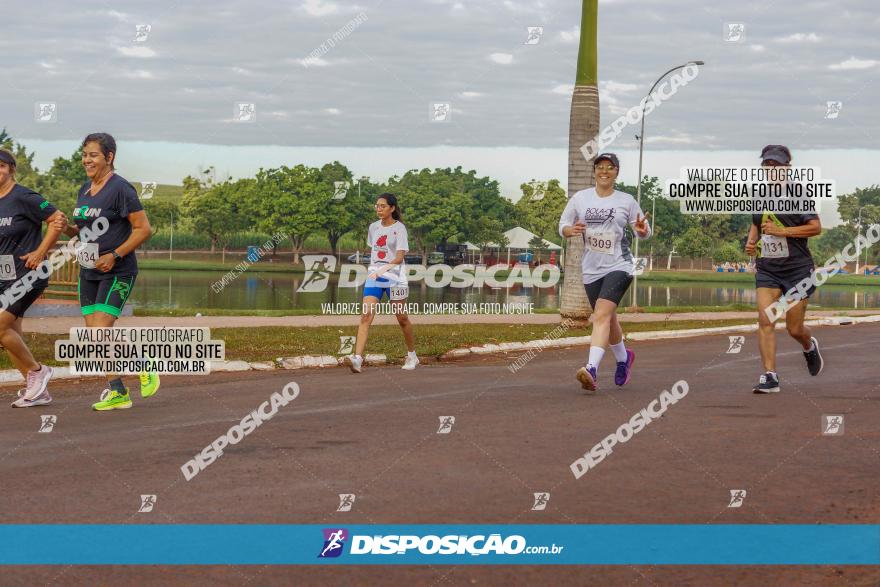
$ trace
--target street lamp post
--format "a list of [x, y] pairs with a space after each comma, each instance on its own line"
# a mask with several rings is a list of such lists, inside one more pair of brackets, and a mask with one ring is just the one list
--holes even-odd
[[860, 260], [861, 248], [860, 244], [861, 219], [861, 214], [865, 207], [860, 207], [858, 211], [857, 224], [856, 253], [857, 251], [856, 261], [855, 274], [858, 275], [860, 271], [860, 266], [859, 264]]
[[[647, 99], [642, 103], [641, 131], [638, 136], [639, 142], [639, 161], [637, 183], [637, 201], [640, 207], [642, 176], [643, 160], [645, 125], [645, 110], [647, 103]], [[693, 60], [672, 68], [665, 72], [656, 80], [645, 97], [649, 98], [658, 85], [666, 76], [675, 71], [686, 67], [690, 65], [704, 65], [705, 62], [700, 60]], [[633, 286], [632, 309], [638, 309], [637, 296], [637, 275], [634, 275]], [[654, 228], [656, 204], [656, 193], [652, 199], [651, 227]], [[639, 239], [636, 237], [635, 246], [635, 257], [638, 257]], [[652, 241], [651, 256], [653, 260], [653, 243]]]
[[170, 210], [171, 220], [170, 238], [169, 255], [169, 260], [172, 260], [173, 248], [173, 233], [174, 227], [173, 210]]

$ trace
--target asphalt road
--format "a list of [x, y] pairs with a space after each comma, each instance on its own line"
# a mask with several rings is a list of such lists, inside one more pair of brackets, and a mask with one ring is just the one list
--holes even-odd
[[[395, 367], [369, 368], [357, 376], [344, 369], [231, 373], [199, 377], [165, 377], [159, 394], [124, 411], [97, 414], [89, 410], [103, 386], [96, 382], [52, 384], [55, 403], [42, 408], [0, 411], [0, 470], [3, 523], [303, 523], [336, 525], [362, 523], [546, 523], [550, 524], [711, 523], [880, 523], [880, 389], [877, 364], [880, 324], [816, 328], [827, 363], [821, 376], [810, 377], [797, 344], [779, 333], [781, 394], [756, 397], [750, 391], [760, 371], [755, 335], [747, 335], [741, 353], [729, 355], [727, 335], [632, 344], [637, 356], [634, 380], [623, 390], [611, 385], [613, 363], [609, 352], [602, 368], [599, 395], [585, 396], [573, 376], [587, 353], [584, 348], [543, 351], [515, 374], [506, 368], [517, 356], [426, 365], [411, 373]], [[187, 584], [248, 585], [770, 585], [880, 585], [880, 567], [494, 567], [490, 566], [378, 567], [52, 567], [6, 567], [0, 580], [3, 585]], [[188, 482], [179, 467], [292, 380], [300, 386], [300, 396]], [[578, 480], [569, 469], [571, 463], [679, 380], [687, 381], [689, 394]], [[824, 414], [844, 414], [843, 435], [822, 435]], [[341, 492], [357, 495], [351, 512], [336, 512]], [[137, 513], [142, 493], [158, 496], [152, 513]], [[534, 492], [551, 493], [544, 511], [532, 511]], [[731, 489], [747, 490], [742, 507], [729, 508]], [[52, 433], [38, 433], [42, 414], [57, 417]], [[442, 416], [456, 417], [449, 434], [437, 434]], [[11, 403], [13, 390], [4, 388], [0, 400]], [[123, 544], [95, 548], [139, 548], [145, 545]], [[40, 545], [4, 545], [8, 548], [32, 548]]]

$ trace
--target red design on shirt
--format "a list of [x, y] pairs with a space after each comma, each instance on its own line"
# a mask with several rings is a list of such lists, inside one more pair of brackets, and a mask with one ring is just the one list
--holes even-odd
[[386, 255], [385, 251], [379, 250], [381, 251], [377, 251], [377, 257], [380, 259], [384, 259]]
[[381, 235], [377, 240], [376, 244], [379, 246], [386, 246], [387, 239], [387, 235]]

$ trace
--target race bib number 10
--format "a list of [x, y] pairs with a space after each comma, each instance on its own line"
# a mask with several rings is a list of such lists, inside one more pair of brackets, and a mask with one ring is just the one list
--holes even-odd
[[99, 256], [98, 243], [80, 243], [77, 247], [77, 259], [80, 265], [85, 268], [94, 269]]
[[0, 280], [16, 280], [16, 271], [13, 256], [11, 255], [0, 255]]
[[614, 253], [615, 237], [613, 231], [588, 231], [585, 235], [585, 245], [590, 251], [609, 255]]
[[789, 250], [786, 238], [773, 235], [766, 235], [762, 235], [762, 257], [767, 258], [785, 258], [789, 257]]

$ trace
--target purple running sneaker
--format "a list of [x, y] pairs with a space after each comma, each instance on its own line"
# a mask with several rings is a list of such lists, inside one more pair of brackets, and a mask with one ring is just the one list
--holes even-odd
[[625, 361], [617, 362], [617, 365], [615, 375], [615, 385], [622, 386], [628, 384], [632, 375], [632, 369], [635, 359], [635, 355], [633, 351], [627, 348], [627, 360]]

